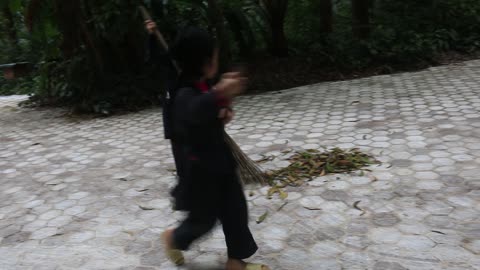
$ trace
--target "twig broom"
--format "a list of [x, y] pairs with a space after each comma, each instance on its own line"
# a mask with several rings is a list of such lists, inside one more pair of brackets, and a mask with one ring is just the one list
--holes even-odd
[[[267, 182], [265, 175], [260, 169], [255, 162], [248, 157], [228, 134], [225, 131], [224, 138], [226, 142], [230, 147], [232, 151], [234, 157], [238, 165], [238, 174], [241, 181], [245, 184], [255, 183], [264, 185], [268, 183]], [[169, 46], [161, 33], [158, 29], [155, 29], [153, 33], [161, 46], [167, 51], [169, 50]], [[139, 6], [140, 11], [145, 21], [148, 20], [152, 20], [151, 16], [147, 10], [144, 6]], [[174, 59], [171, 60], [178, 73], [180, 73], [180, 69]]]

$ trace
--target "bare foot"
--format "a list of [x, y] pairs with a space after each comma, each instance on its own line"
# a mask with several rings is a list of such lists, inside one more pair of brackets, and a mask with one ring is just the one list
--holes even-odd
[[175, 249], [174, 245], [173, 244], [173, 234], [174, 230], [172, 229], [168, 229], [170, 230], [166, 230], [162, 235], [163, 242], [165, 243], [167, 249]]
[[226, 266], [226, 270], [245, 270], [246, 268], [246, 263], [240, 260], [232, 259], [228, 259]]
[[162, 239], [164, 243], [165, 247], [165, 251], [166, 255], [171, 262], [178, 266], [182, 265], [185, 263], [185, 259], [181, 251], [176, 249], [174, 243], [173, 238], [173, 234], [174, 230], [166, 230], [162, 235]]

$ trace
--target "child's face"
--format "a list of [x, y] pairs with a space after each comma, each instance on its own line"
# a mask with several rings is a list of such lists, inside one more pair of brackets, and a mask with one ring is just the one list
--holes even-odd
[[215, 49], [213, 56], [210, 62], [205, 65], [204, 70], [205, 78], [208, 79], [214, 79], [218, 72], [219, 53], [218, 49]]

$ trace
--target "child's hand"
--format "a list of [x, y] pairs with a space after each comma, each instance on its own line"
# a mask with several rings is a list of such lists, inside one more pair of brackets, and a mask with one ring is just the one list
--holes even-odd
[[145, 23], [146, 30], [151, 34], [156, 30], [157, 26], [155, 22], [151, 20], [146, 20]]
[[242, 73], [240, 72], [229, 72], [222, 74], [222, 79], [231, 78], [238, 78], [242, 77]]
[[222, 119], [223, 124], [226, 125], [230, 123], [233, 119], [234, 115], [234, 113], [231, 109], [227, 108], [222, 108], [224, 109], [221, 109], [218, 117], [221, 119]]
[[234, 97], [239, 95], [244, 92], [247, 84], [247, 78], [242, 76], [240, 73], [233, 72], [235, 73], [227, 73], [223, 75], [219, 83], [214, 87], [213, 91], [225, 97], [230, 99]]

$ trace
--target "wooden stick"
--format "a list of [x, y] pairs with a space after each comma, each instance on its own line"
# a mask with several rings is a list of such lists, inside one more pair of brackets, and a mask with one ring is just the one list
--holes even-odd
[[[169, 51], [169, 47], [164, 37], [158, 29], [159, 28], [155, 28], [153, 32], [153, 33], [155, 36], [160, 45], [168, 52]], [[150, 20], [152, 20], [152, 18], [147, 10], [144, 6], [139, 6], [139, 9], [142, 14], [142, 18], [143, 17], [145, 21]], [[174, 59], [171, 59], [173, 66], [176, 68], [177, 72], [180, 72], [180, 69], [178, 65]]]

